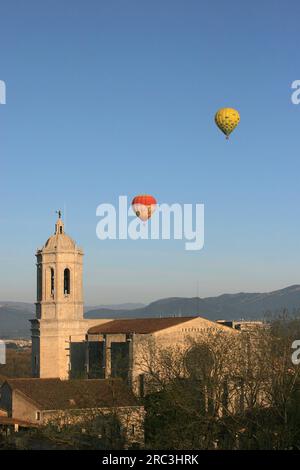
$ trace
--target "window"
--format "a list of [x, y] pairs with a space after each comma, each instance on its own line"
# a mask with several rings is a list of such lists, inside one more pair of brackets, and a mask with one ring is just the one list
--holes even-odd
[[144, 381], [145, 377], [144, 374], [140, 374], [139, 377], [139, 387], [140, 397], [142, 397], [143, 399], [145, 392], [145, 379]]
[[67, 267], [64, 271], [64, 294], [66, 295], [70, 294], [70, 271]]
[[37, 299], [38, 301], [42, 300], [42, 267], [40, 263], [37, 267]]
[[55, 295], [54, 294], [54, 270], [55, 269], [51, 268], [51, 288], [50, 293], [51, 291], [51, 296]]
[[36, 420], [39, 421], [40, 421], [41, 417], [41, 415], [40, 411], [37, 411], [36, 414]]
[[132, 424], [131, 429], [131, 435], [134, 436], [135, 434], [135, 426], [136, 425]]

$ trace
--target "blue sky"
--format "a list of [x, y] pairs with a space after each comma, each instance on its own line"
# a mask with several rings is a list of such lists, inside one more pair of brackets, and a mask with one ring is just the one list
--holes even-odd
[[[0, 249], [1, 276], [0, 299], [32, 301], [35, 295], [35, 251], [53, 231], [56, 208], [67, 206], [67, 230], [85, 250], [85, 297], [88, 304], [140, 301], [146, 302], [168, 296], [205, 296], [227, 292], [271, 290], [300, 282], [299, 149], [300, 106], [291, 103], [291, 83], [299, 77], [299, 2], [269, 0], [248, 2], [215, 0], [155, 0], [25, 1], [1, 1], [0, 58], [0, 77], [7, 85], [7, 105], [0, 105], [1, 172], [0, 203], [1, 242]], [[96, 207], [103, 202], [116, 202], [119, 195], [126, 195], [130, 198], [139, 193], [152, 193], [159, 202], [205, 203], [205, 248], [198, 252], [186, 252], [182, 241], [99, 241], [96, 237]], [[214, 114], [218, 108], [230, 105], [240, 111], [241, 123], [228, 143], [215, 127]]]

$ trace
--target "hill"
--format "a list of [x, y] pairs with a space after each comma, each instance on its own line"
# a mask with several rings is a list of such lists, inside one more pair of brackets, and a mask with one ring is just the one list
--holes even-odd
[[[284, 309], [288, 309], [290, 313], [300, 308], [300, 285], [294, 285], [282, 289], [266, 293], [248, 293], [226, 294], [214, 297], [200, 298], [196, 297], [192, 298], [175, 297], [157, 300], [145, 306], [135, 303], [106, 306], [102, 305], [95, 307], [85, 307], [85, 318], [127, 318], [165, 316], [184, 316], [188, 315], [195, 316], [199, 315], [212, 320], [223, 319], [227, 320], [254, 319], [261, 319], [270, 311], [274, 316]], [[34, 304], [6, 301], [0, 302], [0, 338], [28, 338], [30, 334], [30, 325], [28, 320], [34, 318]]]
[[196, 297], [192, 298], [187, 298], [177, 297], [158, 300], [142, 308], [116, 310], [112, 309], [94, 309], [88, 310], [85, 314], [86, 318], [103, 318], [126, 317], [130, 318], [139, 317], [168, 316], [174, 316], [199, 315], [212, 320], [223, 319], [230, 320], [251, 319], [262, 319], [268, 311], [274, 314], [278, 313], [284, 309], [288, 309], [290, 313], [294, 310], [300, 308], [300, 285], [295, 285], [286, 288], [267, 293], [247, 293], [225, 294], [215, 297], [200, 298]]

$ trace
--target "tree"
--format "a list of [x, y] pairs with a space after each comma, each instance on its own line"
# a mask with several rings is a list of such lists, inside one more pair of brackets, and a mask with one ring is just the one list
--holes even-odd
[[293, 340], [300, 337], [300, 321], [283, 318], [263, 327], [235, 335], [220, 333], [204, 333], [196, 340], [190, 338], [188, 348], [184, 349], [175, 346], [171, 348], [157, 348], [153, 342], [148, 347], [148, 353], [143, 356], [140, 364], [147, 376], [147, 386], [150, 393], [145, 402], [147, 414], [146, 423], [146, 441], [148, 446], [156, 448], [191, 449], [231, 448], [256, 449], [279, 449], [298, 448], [300, 444], [300, 392], [299, 367], [292, 364], [291, 357], [292, 352], [291, 347]]

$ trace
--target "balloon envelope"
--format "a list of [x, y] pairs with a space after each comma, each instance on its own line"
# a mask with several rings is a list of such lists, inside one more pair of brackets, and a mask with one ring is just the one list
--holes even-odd
[[216, 124], [219, 128], [226, 136], [226, 138], [228, 138], [232, 131], [236, 128], [240, 121], [240, 116], [237, 110], [236, 110], [232, 108], [220, 108], [222, 109], [218, 110], [215, 116], [215, 122]]
[[153, 196], [145, 194], [143, 195], [139, 195], [135, 197], [132, 201], [132, 206], [135, 213], [142, 221], [147, 221], [152, 215], [156, 209], [157, 203], [156, 199]]

